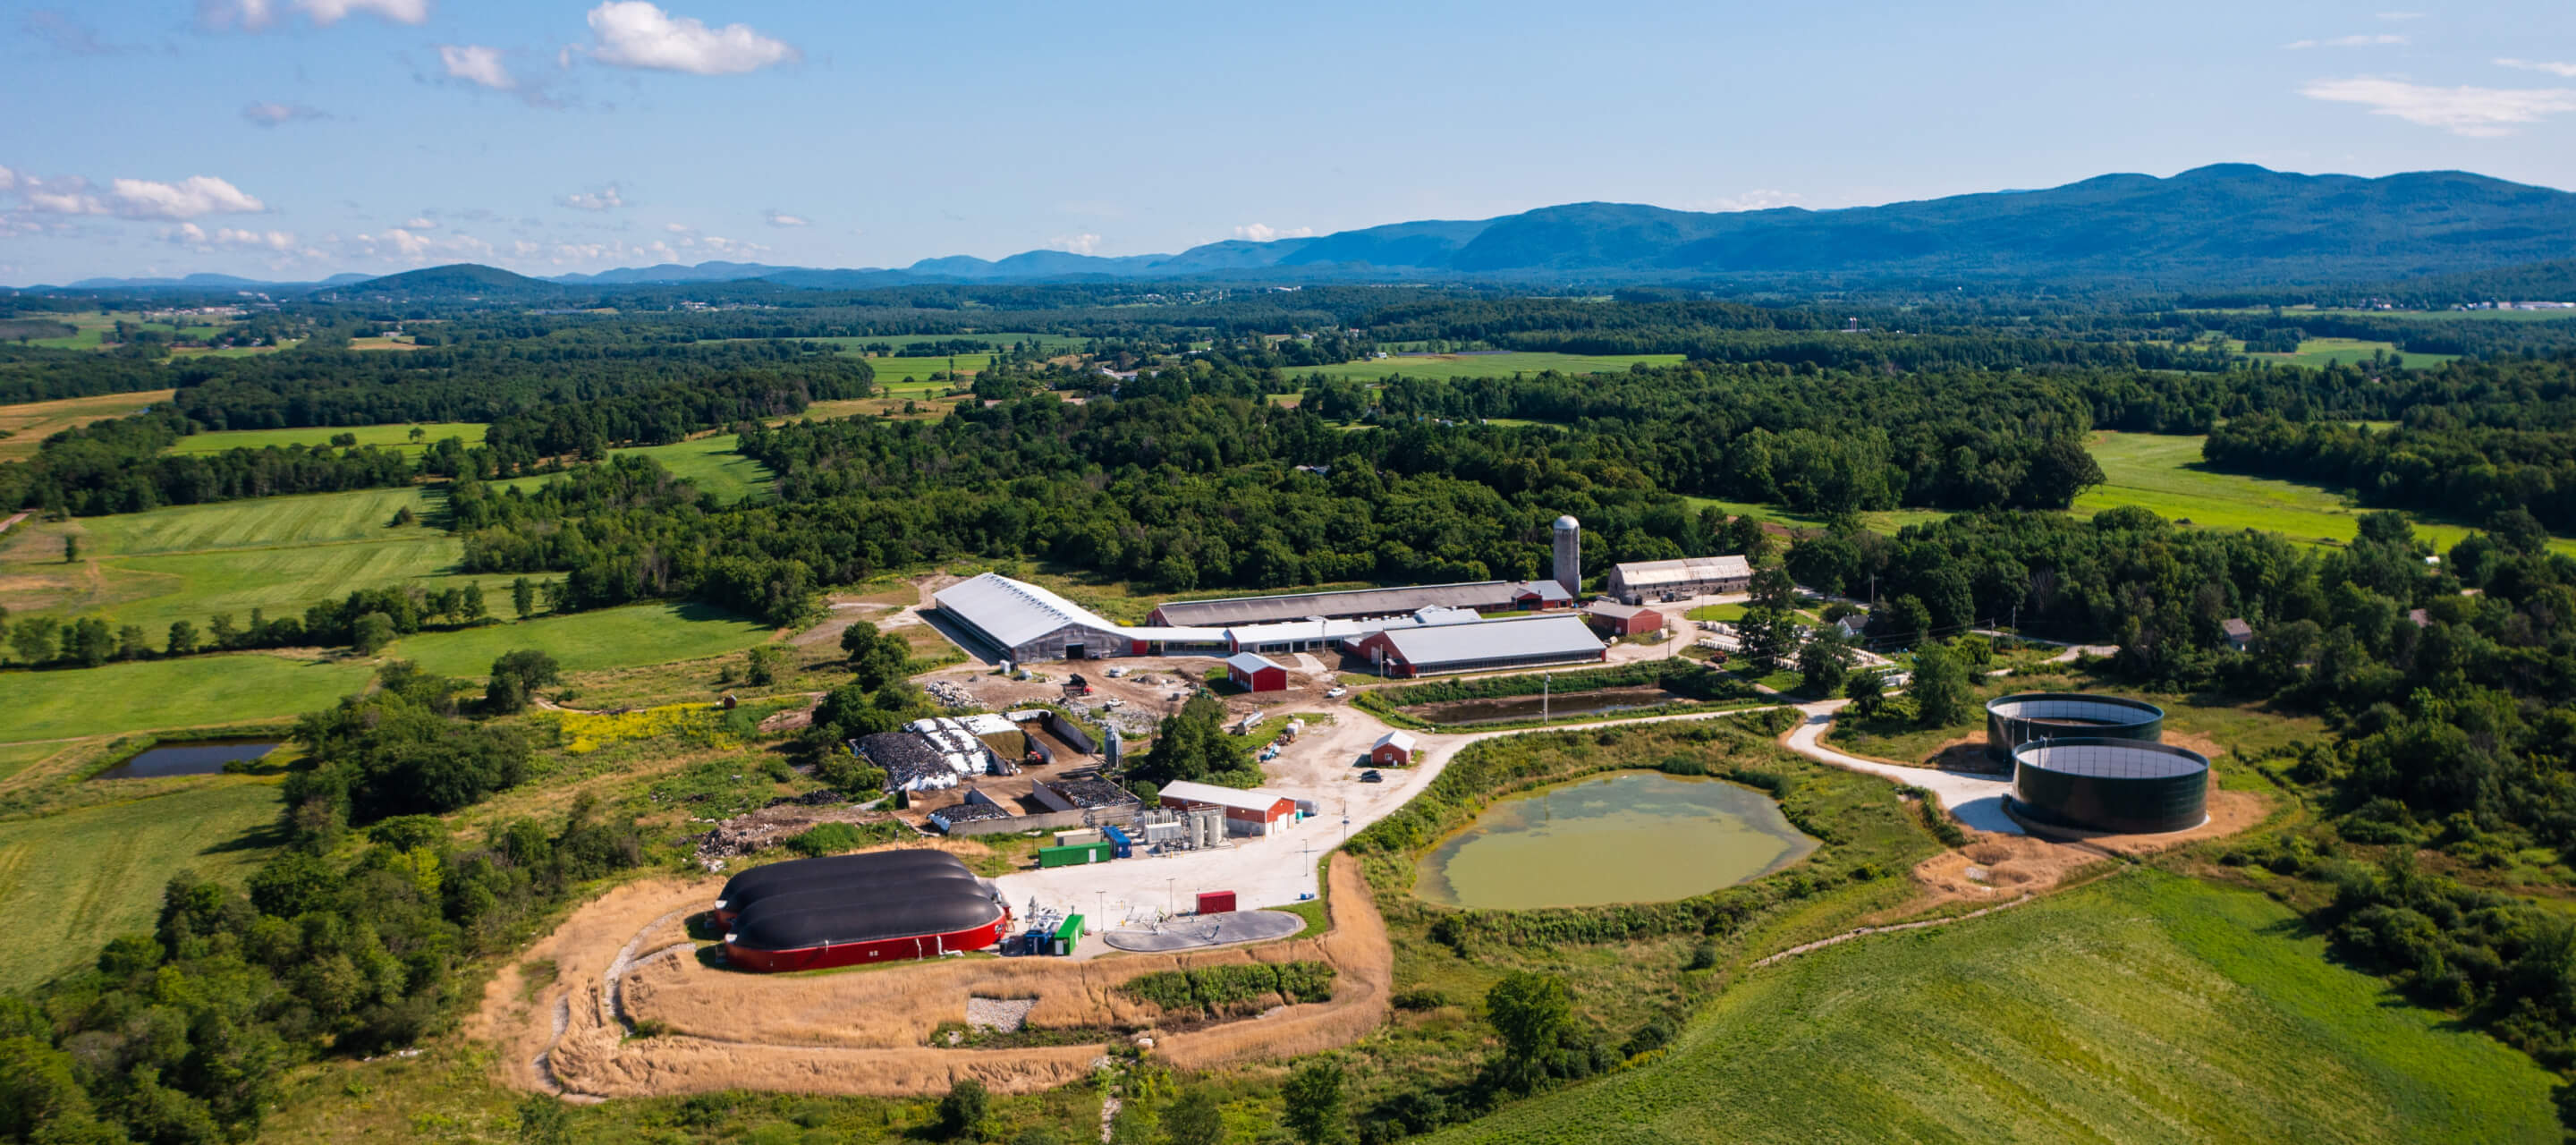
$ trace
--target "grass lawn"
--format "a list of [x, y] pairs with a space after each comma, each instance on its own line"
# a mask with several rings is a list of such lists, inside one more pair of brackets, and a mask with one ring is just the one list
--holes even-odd
[[183, 867], [218, 881], [236, 883], [266, 860], [281, 840], [271, 838], [280, 808], [275, 781], [239, 779], [205, 788], [0, 825], [0, 915], [13, 921], [0, 931], [0, 989], [21, 990], [93, 959], [106, 940], [125, 933], [150, 933], [155, 923], [164, 884]]
[[1513, 1106], [1441, 1136], [1442, 1141], [1575, 1142], [2060, 1141], [2123, 1142], [2234, 1140], [2373, 1142], [2560, 1140], [2547, 1074], [2526, 1057], [2394, 998], [2381, 982], [2333, 964], [2287, 909], [2262, 897], [2141, 869], [1999, 914], [1929, 930], [1853, 941], [1746, 975], [1697, 1017], [1663, 1060]]
[[1685, 618], [1691, 621], [1731, 622], [1742, 619], [1746, 612], [1746, 605], [1739, 603], [1721, 603], [1696, 607], [1686, 611]]
[[[1793, 512], [1776, 506], [1685, 495], [1684, 500], [1696, 511], [1714, 507], [1730, 516], [1753, 515], [1765, 521], [1801, 530], [1823, 530], [1827, 525], [1824, 517]], [[1906, 508], [1864, 512], [1859, 515], [1863, 527], [1872, 532], [1891, 535], [1909, 525], [1929, 523], [1945, 519], [1952, 514], [1944, 510]]]
[[33, 456], [44, 439], [64, 429], [125, 416], [172, 398], [176, 390], [156, 390], [0, 406], [0, 430], [9, 436], [0, 437], [0, 462], [23, 460]]
[[1301, 379], [1318, 375], [1337, 380], [1354, 379], [1377, 381], [1397, 376], [1426, 379], [1457, 379], [1507, 377], [1516, 373], [1535, 374], [1549, 369], [1569, 374], [1591, 374], [1624, 371], [1639, 363], [1655, 366], [1680, 365], [1685, 359], [1682, 354], [1590, 355], [1541, 352], [1506, 352], [1469, 354], [1412, 354], [1287, 371], [1294, 378]]
[[486, 427], [485, 423], [426, 423], [416, 426], [405, 424], [345, 427], [309, 427], [285, 429], [205, 432], [182, 438], [167, 451], [173, 454], [211, 454], [230, 449], [296, 445], [325, 446], [335, 434], [355, 435], [357, 444], [396, 449], [408, 455], [417, 452], [409, 436], [414, 427], [424, 431], [423, 443], [432, 443], [450, 437], [462, 438], [470, 445], [481, 444]]
[[259, 652], [110, 664], [94, 669], [11, 672], [0, 676], [0, 689], [10, 700], [0, 707], [0, 743], [204, 726], [292, 716], [322, 708], [364, 685], [373, 669], [361, 661], [293, 659]]
[[[2106, 508], [2132, 504], [2197, 526], [2226, 529], [2252, 528], [2277, 532], [2304, 544], [2343, 544], [2356, 536], [2358, 515], [2366, 510], [2339, 490], [2296, 482], [2224, 473], [2202, 468], [2200, 436], [2136, 434], [2105, 431], [2094, 433], [2089, 447], [2107, 481], [2077, 497], [2073, 511], [2085, 517]], [[2417, 533], [2445, 550], [2471, 531], [2457, 524], [2429, 521], [2417, 516]], [[2561, 538], [2552, 541], [2552, 550], [2576, 556], [2576, 542]]]
[[[650, 457], [674, 474], [729, 502], [768, 494], [773, 475], [759, 462], [735, 452], [739, 438], [732, 434], [719, 434], [670, 444], [613, 450], [612, 454]], [[501, 486], [515, 486], [531, 491], [559, 475], [544, 474], [494, 483]]]
[[[767, 640], [770, 630], [756, 623], [704, 605], [655, 603], [558, 616], [540, 616], [529, 621], [442, 632], [421, 633], [400, 640], [385, 653], [386, 657], [413, 660], [427, 670], [455, 676], [481, 678], [502, 653], [528, 647], [550, 653], [566, 671], [586, 671], [699, 659], [747, 648]], [[499, 603], [507, 608], [506, 594]]]
[[15, 744], [0, 744], [0, 780], [14, 775], [64, 749], [66, 745], [58, 743], [19, 743]]

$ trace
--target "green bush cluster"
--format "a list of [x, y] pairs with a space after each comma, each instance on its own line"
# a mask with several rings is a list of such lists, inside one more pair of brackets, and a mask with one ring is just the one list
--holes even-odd
[[1159, 972], [1141, 976], [1119, 987], [1130, 996], [1175, 1013], [1196, 1010], [1213, 1017], [1258, 1011], [1275, 996], [1292, 1003], [1329, 1001], [1336, 973], [1331, 965], [1310, 960], [1275, 964], [1267, 963], [1210, 966], [1189, 970]]

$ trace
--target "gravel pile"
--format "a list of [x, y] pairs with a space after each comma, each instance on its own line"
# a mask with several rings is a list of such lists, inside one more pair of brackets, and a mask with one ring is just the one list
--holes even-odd
[[973, 1029], [1004, 1033], [1018, 1032], [1025, 1026], [1028, 1016], [1038, 1002], [1036, 998], [1012, 999], [970, 997], [966, 1004], [966, 1023]]

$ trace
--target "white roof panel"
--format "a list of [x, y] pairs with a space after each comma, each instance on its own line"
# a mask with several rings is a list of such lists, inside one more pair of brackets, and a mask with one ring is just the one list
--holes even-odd
[[1387, 630], [1385, 637], [1405, 660], [1418, 666], [1473, 661], [1599, 654], [1605, 646], [1580, 617], [1563, 613], [1524, 620], [1489, 620], [1483, 622]]

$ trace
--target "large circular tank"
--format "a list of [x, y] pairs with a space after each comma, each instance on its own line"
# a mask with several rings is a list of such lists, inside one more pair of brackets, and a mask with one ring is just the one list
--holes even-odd
[[1998, 766], [2013, 766], [2015, 750], [2026, 742], [2054, 738], [2079, 737], [2160, 742], [2164, 712], [2159, 706], [2131, 699], [2090, 694], [2033, 692], [2004, 695], [1987, 703], [1989, 759]]
[[2188, 830], [2205, 822], [2209, 763], [2201, 754], [2178, 747], [2133, 739], [2080, 737], [2037, 740], [2025, 743], [2015, 750], [2011, 809], [2022, 817], [2051, 825], [2120, 834], [2150, 834]]

